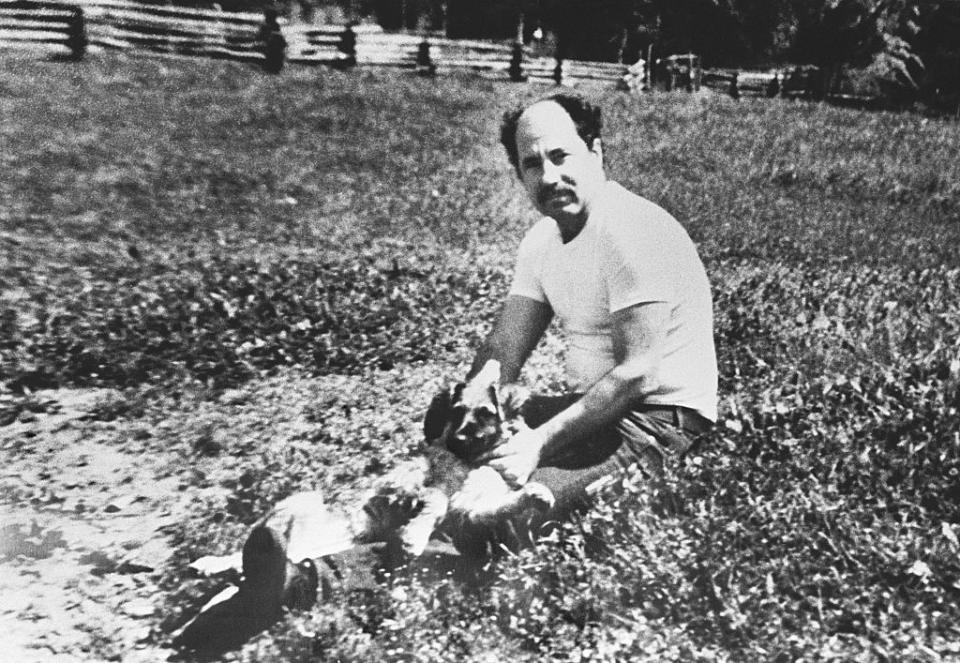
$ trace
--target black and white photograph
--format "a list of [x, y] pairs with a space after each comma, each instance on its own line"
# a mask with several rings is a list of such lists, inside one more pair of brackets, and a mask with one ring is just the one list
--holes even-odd
[[15, 663], [464, 663], [960, 663], [960, 0], [0, 0], [0, 661]]

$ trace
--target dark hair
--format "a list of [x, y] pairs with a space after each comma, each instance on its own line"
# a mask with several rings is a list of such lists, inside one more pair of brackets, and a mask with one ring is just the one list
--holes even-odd
[[[578, 134], [588, 147], [592, 147], [595, 139], [600, 138], [602, 126], [601, 108], [592, 104], [582, 97], [567, 93], [558, 93], [537, 101], [551, 101], [562, 107], [572, 119]], [[507, 152], [508, 157], [515, 170], [520, 174], [519, 161], [516, 144], [517, 125], [520, 117], [530, 106], [529, 105], [516, 108], [505, 113], [502, 120], [500, 140]]]

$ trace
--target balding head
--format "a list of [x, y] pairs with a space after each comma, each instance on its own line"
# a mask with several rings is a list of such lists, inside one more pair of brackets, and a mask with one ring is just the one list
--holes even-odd
[[510, 132], [513, 137], [513, 157], [516, 161], [516, 170], [534, 206], [544, 215], [556, 220], [565, 241], [570, 241], [579, 233], [598, 199], [601, 185], [605, 179], [600, 139], [590, 131], [585, 139], [574, 118], [555, 97], [533, 104], [518, 114]]
[[573, 124], [580, 139], [589, 147], [594, 146], [594, 141], [601, 138], [602, 120], [600, 109], [579, 96], [566, 93], [558, 93], [528, 106], [517, 108], [504, 114], [501, 129], [501, 142], [505, 149], [511, 164], [519, 174], [519, 165], [516, 147], [516, 135], [520, 118], [529, 111], [545, 105], [559, 107], [568, 117]]

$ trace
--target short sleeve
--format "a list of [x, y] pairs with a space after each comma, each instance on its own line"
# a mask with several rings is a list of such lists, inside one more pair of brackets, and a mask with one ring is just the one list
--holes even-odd
[[671, 224], [672, 218], [662, 209], [652, 206], [643, 211], [653, 217], [642, 220], [633, 215], [619, 219], [605, 228], [599, 248], [601, 269], [607, 289], [610, 313], [638, 304], [656, 302], [672, 302], [674, 298], [675, 274], [683, 258], [677, 246], [677, 240]]
[[523, 296], [541, 302], [548, 301], [543, 289], [539, 268], [542, 257], [542, 253], [538, 249], [535, 235], [529, 232], [522, 241], [518, 250], [513, 279], [509, 294]]

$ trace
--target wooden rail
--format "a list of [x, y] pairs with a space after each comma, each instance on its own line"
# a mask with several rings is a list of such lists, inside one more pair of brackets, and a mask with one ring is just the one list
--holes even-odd
[[7, 44], [30, 47], [43, 46], [53, 46], [61, 50], [65, 49], [73, 58], [78, 59], [85, 54], [87, 43], [85, 33], [84, 16], [79, 7], [72, 5], [32, 0], [19, 0], [12, 2], [0, 2], [0, 45]]
[[783, 82], [784, 76], [782, 72], [772, 71], [724, 70], [704, 70], [702, 80], [704, 85], [718, 89], [727, 90], [735, 81], [738, 88], [741, 93], [760, 95], [765, 95], [769, 93], [772, 84]]
[[[70, 5], [58, 0], [0, 0], [0, 46], [16, 46], [26, 41], [38, 44], [66, 45], [73, 20], [82, 6], [81, 28], [90, 45], [101, 49], [140, 50], [176, 55], [230, 58], [248, 61], [269, 59], [264, 15], [162, 5], [147, 5], [124, 0], [74, 0], [82, 5]], [[619, 82], [626, 71], [625, 65], [568, 60], [560, 63], [550, 58], [531, 58], [529, 53], [512, 43], [472, 40], [455, 40], [435, 35], [395, 34], [356, 25], [348, 35], [346, 26], [291, 25], [280, 19], [274, 24], [276, 56], [292, 63], [340, 66], [380, 66], [408, 68], [432, 75], [441, 72], [466, 71], [499, 78], [528, 79], [574, 84], [578, 81]]]
[[338, 48], [341, 42], [344, 29], [342, 26], [326, 26], [296, 25], [284, 30], [288, 45], [288, 61], [309, 64], [333, 64], [345, 58], [345, 54]]
[[[407, 68], [428, 75], [459, 70], [496, 78], [574, 84], [583, 81], [611, 83], [628, 90], [642, 90], [652, 83], [642, 62], [634, 65], [534, 57], [519, 44], [472, 40], [455, 40], [436, 35], [394, 34], [370, 26], [294, 25], [266, 14], [143, 4], [127, 0], [0, 0], [0, 47], [54, 48], [76, 59], [84, 57], [88, 44], [100, 49], [141, 50], [174, 55], [210, 57], [260, 62], [268, 71], [279, 71], [285, 61], [303, 64], [321, 64], [344, 68], [377, 66]], [[813, 67], [798, 67], [782, 71], [703, 70], [698, 67], [687, 88], [698, 89], [700, 83], [739, 98], [740, 94], [816, 98], [846, 105], [871, 106], [877, 98], [825, 93]], [[666, 57], [693, 62], [695, 54]]]
[[89, 38], [92, 45], [113, 49], [142, 49], [158, 52], [200, 56], [227, 57], [245, 60], [258, 60], [264, 57], [259, 37], [264, 18], [263, 14], [231, 12], [177, 7], [170, 5], [143, 5], [115, 0], [94, 0], [83, 5], [90, 17], [88, 21]]

